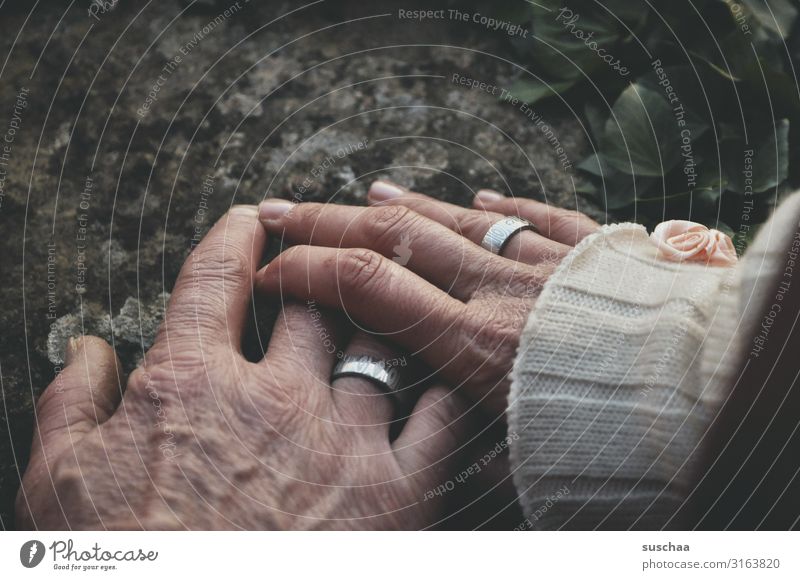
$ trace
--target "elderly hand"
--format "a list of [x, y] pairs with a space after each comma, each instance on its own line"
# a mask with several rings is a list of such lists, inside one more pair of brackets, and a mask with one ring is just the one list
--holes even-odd
[[178, 278], [162, 329], [140, 368], [133, 372], [123, 394], [120, 389], [119, 364], [112, 349], [101, 339], [86, 337], [70, 342], [67, 366], [38, 401], [32, 456], [17, 501], [18, 524], [23, 528], [190, 529], [248, 528], [267, 529], [312, 528], [420, 528], [433, 525], [444, 509], [437, 497], [425, 502], [426, 492], [446, 478], [463, 432], [463, 407], [448, 389], [434, 386], [422, 396], [398, 437], [390, 442], [389, 429], [393, 411], [390, 400], [363, 378], [330, 379], [337, 351], [387, 358], [397, 357], [393, 349], [359, 333], [347, 347], [331, 349], [345, 340], [344, 326], [325, 311], [299, 304], [285, 304], [263, 360], [249, 363], [241, 354], [240, 342], [252, 293], [252, 278], [267, 239], [254, 206], [233, 207], [190, 255]]
[[[457, 391], [463, 391], [498, 418], [503, 417], [508, 403], [509, 375], [524, 324], [543, 285], [570, 249], [600, 226], [587, 216], [526, 199], [506, 198], [494, 192], [481, 191], [475, 200], [475, 209], [465, 209], [380, 181], [373, 184], [369, 192], [370, 208], [310, 203], [297, 204], [275, 199], [260, 204], [260, 219], [268, 231], [299, 245], [289, 248], [257, 274], [256, 286], [266, 292], [315, 301], [345, 311], [356, 323], [391, 340], [422, 359]], [[519, 216], [533, 223], [539, 232], [523, 231], [512, 237], [499, 256], [479, 246], [490, 226], [505, 216]]]

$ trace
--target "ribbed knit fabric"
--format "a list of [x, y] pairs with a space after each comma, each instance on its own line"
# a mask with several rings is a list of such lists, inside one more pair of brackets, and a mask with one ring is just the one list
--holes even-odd
[[[509, 406], [509, 432], [520, 435], [510, 451], [515, 480], [529, 528], [661, 528], [685, 497], [691, 481], [692, 458], [718, 404], [721, 394], [709, 386], [699, 353], [724, 287], [730, 285], [732, 269], [687, 263], [680, 264], [660, 259], [644, 228], [630, 223], [604, 227], [575, 248], [548, 282], [526, 326], [513, 372]], [[560, 489], [563, 496], [551, 500]]]
[[512, 375], [508, 414], [509, 433], [516, 436], [511, 445], [511, 469], [526, 519], [519, 529], [661, 528], [679, 524], [670, 518], [694, 485], [704, 435], [731, 383], [731, 375], [752, 345], [736, 339], [760, 320], [767, 278], [773, 279], [782, 250], [800, 218], [800, 194], [790, 197], [763, 230], [736, 268], [670, 262], [660, 258], [644, 227], [633, 224], [606, 226], [580, 243], [567, 257], [547, 283], [526, 324]]

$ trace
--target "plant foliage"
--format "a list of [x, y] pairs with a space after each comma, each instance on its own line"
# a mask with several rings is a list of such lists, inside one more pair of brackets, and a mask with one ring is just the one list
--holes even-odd
[[798, 7], [797, 0], [568, 0], [539, 0], [535, 3], [519, 1], [498, 10], [499, 15], [529, 28], [531, 35], [510, 40], [527, 68], [511, 91], [530, 105], [561, 98], [581, 112], [592, 143], [592, 153], [577, 166], [586, 179], [580, 189], [622, 216], [646, 222], [677, 216], [715, 224], [746, 237], [754, 225], [798, 181], [799, 163], [789, 164], [798, 157], [800, 110]]

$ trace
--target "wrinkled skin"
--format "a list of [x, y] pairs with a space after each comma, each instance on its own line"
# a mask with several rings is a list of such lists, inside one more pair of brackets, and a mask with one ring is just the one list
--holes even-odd
[[[339, 379], [333, 390], [329, 379], [336, 357], [326, 350], [317, 331], [321, 323], [339, 340], [344, 340], [344, 325], [334, 317], [296, 304], [285, 304], [263, 361], [247, 362], [240, 352], [240, 338], [252, 294], [253, 274], [267, 239], [254, 206], [233, 207], [191, 254], [177, 281], [163, 326], [154, 345], [121, 393], [118, 361], [111, 347], [98, 338], [86, 337], [69, 342], [67, 366], [40, 398], [31, 460], [18, 496], [17, 512], [19, 527], [45, 529], [301, 529], [305, 528], [416, 529], [434, 525], [444, 512], [440, 500], [422, 501], [426, 491], [446, 478], [458, 449], [465, 422], [463, 404], [447, 388], [433, 387], [421, 397], [399, 436], [390, 443], [391, 401], [363, 379]], [[355, 351], [388, 358], [397, 351], [365, 335], [356, 335]]]
[[[585, 215], [525, 199], [506, 198], [496, 192], [480, 191], [475, 199], [475, 209], [465, 209], [379, 180], [370, 187], [370, 208], [308, 203], [294, 205], [282, 200], [269, 200], [260, 206], [261, 219], [267, 231], [296, 244], [257, 274], [256, 285], [265, 292], [303, 300], [312, 299], [328, 307], [342, 309], [359, 325], [386, 336], [426, 362], [449, 385], [478, 403], [492, 418], [503, 421], [508, 402], [509, 378], [524, 325], [546, 281], [570, 249], [600, 226]], [[498, 257], [479, 246], [490, 226], [505, 216], [520, 216], [535, 225], [537, 231], [523, 231], [511, 237]], [[396, 258], [403, 255], [402, 267]]]
[[[39, 399], [31, 460], [18, 496], [17, 512], [19, 527], [46, 529], [301, 529], [305, 528], [416, 529], [433, 526], [445, 516], [443, 501], [427, 492], [453, 476], [457, 455], [483, 427], [471, 425], [462, 393], [483, 411], [483, 425], [503, 420], [508, 396], [508, 378], [525, 320], [545, 282], [570, 247], [599, 226], [584, 216], [529, 201], [479, 194], [472, 211], [394, 187], [378, 183], [369, 192], [373, 209], [305, 204], [290, 209], [274, 201], [262, 204], [260, 219], [254, 206], [233, 207], [191, 254], [177, 281], [159, 337], [123, 390], [118, 361], [111, 347], [98, 338], [85, 337], [69, 342], [67, 366]], [[336, 358], [321, 340], [322, 327], [342, 352], [394, 359], [405, 350], [421, 360], [450, 387], [434, 386], [422, 395], [397, 438], [390, 442], [388, 425], [396, 412], [389, 398], [362, 378], [329, 380]], [[249, 363], [241, 354], [241, 334], [255, 288], [284, 305], [263, 360]], [[498, 257], [478, 246], [490, 225], [504, 215], [520, 215], [535, 224], [539, 233], [526, 231], [514, 236]], [[269, 232], [308, 246], [291, 247], [259, 273], [255, 271]], [[487, 487], [502, 481], [513, 503], [513, 489], [504, 460], [495, 461]], [[324, 309], [343, 310], [359, 330], [347, 344], [349, 324]], [[312, 298], [319, 309], [301, 305]], [[390, 258], [403, 255], [404, 266]]]

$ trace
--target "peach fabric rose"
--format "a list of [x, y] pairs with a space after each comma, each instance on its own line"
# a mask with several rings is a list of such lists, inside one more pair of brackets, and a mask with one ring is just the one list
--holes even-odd
[[651, 239], [658, 247], [660, 256], [671, 261], [686, 261], [701, 262], [716, 266], [728, 266], [736, 263], [738, 259], [736, 252], [730, 237], [722, 232], [691, 221], [681, 220], [672, 220], [661, 223], [657, 226], [651, 235]]

